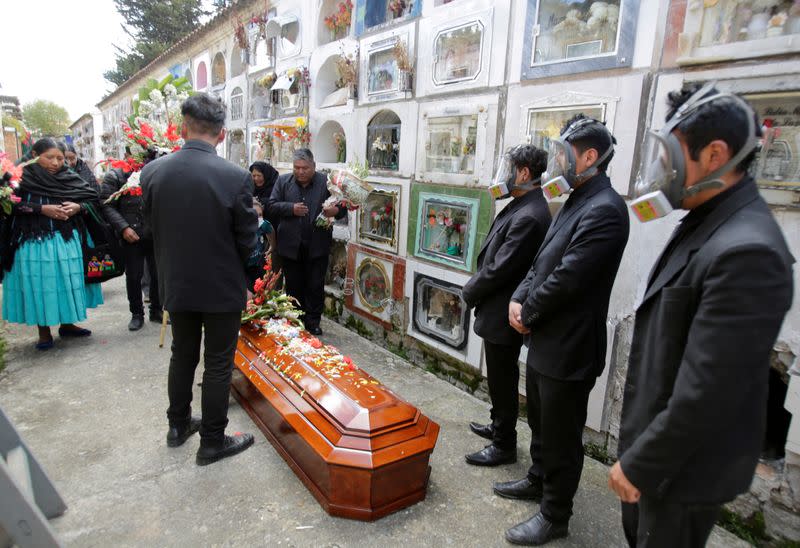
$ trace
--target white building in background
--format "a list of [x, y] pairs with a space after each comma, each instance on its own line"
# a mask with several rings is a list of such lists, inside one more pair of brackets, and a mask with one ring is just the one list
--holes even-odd
[[[742, 10], [737, 1], [691, 2], [684, 0], [416, 0], [354, 0], [351, 24], [331, 31], [325, 20], [340, 9], [340, 0], [276, 0], [265, 15], [263, 2], [242, 0], [235, 5], [248, 40], [240, 45], [232, 33], [231, 8], [187, 36], [101, 102], [106, 152], [119, 146], [119, 121], [130, 115], [130, 100], [146, 79], [187, 75], [196, 89], [217, 95], [228, 104], [228, 136], [218, 153], [241, 166], [265, 158], [283, 172], [291, 169], [291, 150], [307, 141], [321, 168], [333, 169], [368, 159], [374, 191], [364, 209], [350, 213], [349, 224], [336, 226], [327, 284], [329, 312], [409, 355], [410, 359], [473, 391], [485, 373], [480, 339], [472, 333], [473, 318], [460, 299], [461, 288], [475, 269], [476, 255], [494, 217], [504, 204], [494, 204], [487, 191], [499, 152], [524, 141], [544, 148], [567, 118], [581, 111], [604, 121], [619, 141], [609, 172], [614, 188], [629, 199], [638, 170], [640, 144], [647, 126], [662, 126], [666, 93], [687, 81], [720, 80], [720, 87], [746, 93], [762, 117], [778, 128], [759, 165], [758, 181], [796, 256], [800, 257], [800, 137], [796, 136], [800, 109], [800, 17], [789, 0], [762, 0], [758, 9]], [[632, 217], [630, 238], [612, 296], [608, 322], [608, 366], [592, 392], [587, 427], [614, 452], [634, 313], [653, 263], [681, 215], [642, 225]], [[770, 528], [786, 536], [800, 536], [800, 415], [772, 442], [786, 452], [786, 469], [770, 472], [772, 492], [783, 497], [782, 515], [772, 521], [779, 503], [762, 501]], [[792, 307], [774, 352], [775, 386], [770, 395], [791, 414], [800, 414], [800, 306]], [[342, 55], [351, 55], [359, 71], [355, 82], [343, 82], [335, 65]], [[784, 13], [787, 17], [765, 18], [764, 13]], [[775, 528], [779, 520], [797, 527]], [[550, 204], [555, 213], [564, 200]]]
[[96, 109], [91, 112], [83, 115], [70, 125], [69, 128], [73, 143], [79, 156], [90, 166], [93, 171], [97, 172], [99, 169], [98, 163], [105, 159], [102, 145], [103, 125], [103, 116], [99, 110]]

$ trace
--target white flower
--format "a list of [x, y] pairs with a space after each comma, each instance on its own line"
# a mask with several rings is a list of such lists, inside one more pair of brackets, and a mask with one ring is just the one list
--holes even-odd
[[156, 89], [153, 89], [149, 94], [149, 99], [155, 103], [159, 103], [159, 104], [163, 102], [163, 96], [160, 90]]
[[177, 94], [177, 90], [174, 85], [170, 84], [167, 84], [164, 88], [164, 90], [165, 94], [169, 97], [173, 97]]

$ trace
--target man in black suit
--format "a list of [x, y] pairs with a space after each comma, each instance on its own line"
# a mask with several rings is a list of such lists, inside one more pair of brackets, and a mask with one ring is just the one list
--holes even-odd
[[327, 176], [315, 170], [315, 162], [312, 152], [307, 148], [295, 150], [293, 158], [293, 173], [281, 175], [276, 182], [268, 203], [270, 215], [280, 218], [277, 236], [277, 252], [281, 259], [287, 293], [297, 299], [303, 312], [303, 320], [308, 331], [315, 335], [321, 335], [320, 321], [324, 305], [324, 282], [332, 239], [331, 229], [316, 226], [315, 222], [321, 211], [327, 217], [344, 218], [347, 214], [346, 208], [335, 205], [323, 208], [323, 203], [330, 195], [327, 186]]
[[723, 504], [748, 490], [760, 454], [765, 432], [770, 352], [793, 298], [792, 258], [782, 233], [747, 170], [755, 155], [759, 134], [756, 117], [749, 105], [735, 95], [720, 93], [709, 84], [700, 89], [695, 85], [669, 95], [670, 112], [664, 130], [651, 136], [653, 155], [645, 160], [639, 198], [632, 205], [642, 221], [675, 208], [688, 209], [651, 273], [643, 300], [637, 311], [625, 389], [619, 444], [620, 460], [611, 468], [609, 485], [623, 500], [623, 525], [630, 546], [704, 546]]
[[[224, 139], [225, 109], [221, 102], [204, 93], [197, 93], [182, 104], [184, 147], [175, 153], [152, 162], [144, 168], [141, 175], [146, 217], [152, 230], [162, 303], [171, 316], [173, 340], [168, 382], [169, 399], [167, 444], [171, 447], [179, 446], [199, 428], [201, 440], [196, 459], [197, 465], [205, 465], [242, 451], [254, 443], [252, 434], [225, 435], [230, 383], [242, 312], [246, 303], [245, 263], [256, 244], [257, 216], [252, 206], [252, 180], [248, 172], [217, 156], [215, 146]], [[195, 370], [199, 360], [201, 336], [205, 339], [202, 391], [202, 422], [191, 417], [190, 408]]]
[[528, 421], [532, 431], [531, 452], [532, 464], [526, 477], [520, 480], [495, 484], [495, 493], [506, 498], [541, 500], [540, 512], [506, 532], [506, 539], [515, 544], [538, 545], [567, 535], [573, 500], [580, 478], [583, 462], [582, 434], [586, 419], [589, 393], [605, 365], [607, 314], [612, 287], [628, 237], [629, 217], [623, 200], [612, 187], [605, 170], [613, 155], [614, 138], [603, 124], [581, 114], [566, 123], [559, 138], [552, 141], [544, 187], [552, 197], [560, 187], [574, 189], [553, 221], [527, 276], [513, 294], [509, 307], [509, 322], [518, 331], [529, 336], [526, 382]]
[[467, 462], [474, 465], [491, 466], [516, 462], [519, 369], [518, 362], [523, 337], [508, 324], [508, 305], [514, 291], [529, 269], [551, 222], [551, 215], [541, 189], [541, 175], [547, 165], [547, 153], [531, 145], [521, 145], [509, 151], [502, 162], [492, 189], [501, 188], [498, 198], [513, 197], [512, 201], [497, 215], [478, 256], [478, 270], [463, 287], [462, 296], [468, 306], [475, 309], [476, 320], [474, 330], [484, 341], [488, 387], [492, 404], [490, 425], [470, 423], [471, 431], [493, 442], [482, 450], [465, 457]]

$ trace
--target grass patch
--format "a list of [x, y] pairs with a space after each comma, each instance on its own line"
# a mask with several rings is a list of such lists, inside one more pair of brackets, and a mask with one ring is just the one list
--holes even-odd
[[737, 514], [723, 507], [720, 514], [717, 524], [728, 531], [740, 538], [755, 546], [767, 546], [771, 538], [767, 535], [763, 512], [757, 512], [748, 518], [743, 518]]
[[372, 331], [359, 319], [352, 315], [347, 318], [345, 322], [345, 326], [359, 334], [361, 336], [366, 338], [371, 339], [373, 335]]
[[590, 442], [584, 443], [584, 454], [589, 457], [608, 465], [613, 463], [614, 459], [609, 456], [606, 446]]
[[407, 349], [401, 344], [396, 346], [388, 342], [387, 343], [387, 348], [390, 352], [403, 359], [409, 362], [409, 354]]

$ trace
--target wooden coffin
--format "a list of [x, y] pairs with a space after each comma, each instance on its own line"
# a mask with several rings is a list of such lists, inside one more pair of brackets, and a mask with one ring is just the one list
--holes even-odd
[[335, 516], [364, 520], [374, 520], [424, 499], [430, 472], [429, 459], [437, 440], [439, 426], [363, 371], [351, 364], [335, 367], [317, 358], [299, 358], [280, 343], [281, 339], [243, 325], [239, 337], [232, 384], [234, 396], [299, 478], [328, 513]]

